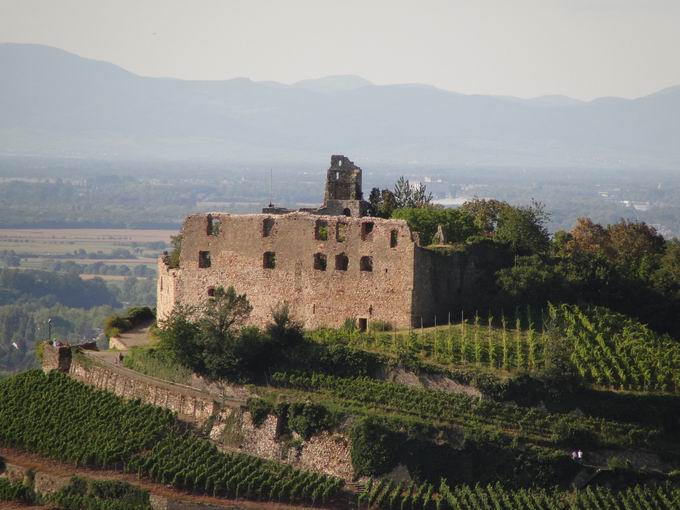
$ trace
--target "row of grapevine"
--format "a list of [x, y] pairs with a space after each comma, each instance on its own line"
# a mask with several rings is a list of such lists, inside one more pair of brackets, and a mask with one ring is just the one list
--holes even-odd
[[497, 324], [493, 316], [482, 318], [476, 314], [471, 320], [427, 330], [414, 330], [408, 333], [386, 332], [352, 332], [328, 330], [320, 330], [311, 334], [313, 338], [322, 342], [331, 342], [337, 340], [339, 334], [352, 345], [358, 348], [383, 352], [398, 352], [405, 349], [417, 353], [426, 359], [445, 365], [472, 365], [491, 369], [518, 370], [533, 372], [543, 368], [543, 356], [545, 337], [545, 331], [538, 332], [533, 322], [523, 323], [518, 317], [512, 324], [503, 316]]
[[[524, 408], [514, 404], [497, 402], [489, 399], [479, 399], [460, 394], [454, 394], [412, 387], [365, 377], [353, 378], [344, 378], [317, 373], [310, 374], [287, 372], [277, 372], [272, 377], [272, 384], [311, 391], [320, 391], [342, 400], [404, 414], [412, 414], [431, 421], [450, 423], [460, 426], [502, 433], [514, 437], [521, 436], [530, 441], [548, 444], [567, 441], [578, 431], [581, 442], [589, 434], [593, 443], [615, 446], [645, 446], [651, 444], [659, 432], [651, 428], [594, 418], [580, 417], [577, 423], [568, 416], [552, 414], [535, 408]], [[571, 433], [566, 436], [562, 433], [566, 426]]]
[[680, 345], [669, 337], [659, 335], [640, 323], [629, 318], [602, 308], [593, 307], [585, 310], [575, 305], [550, 306], [549, 313], [552, 322], [573, 345], [572, 360], [583, 378], [602, 386], [643, 391], [677, 391], [680, 387]]
[[54, 459], [92, 467], [122, 469], [180, 489], [223, 496], [268, 500], [309, 502], [328, 501], [338, 493], [342, 485], [341, 481], [332, 477], [285, 467], [278, 463], [243, 454], [219, 452], [211, 443], [177, 422], [170, 412], [134, 401], [128, 403], [109, 393], [96, 390], [57, 372], [46, 375], [38, 371], [31, 371], [0, 381], [0, 445], [27, 450]]
[[[551, 305], [546, 316], [548, 327], [555, 326], [554, 333], [573, 346], [572, 361], [583, 378], [599, 386], [640, 391], [677, 391], [680, 386], [680, 345], [668, 336], [659, 335], [637, 321], [605, 309], [594, 307], [583, 309], [575, 305]], [[312, 333], [312, 338], [322, 342], [345, 341], [358, 348], [382, 352], [396, 353], [404, 350], [416, 353], [426, 359], [445, 365], [471, 365], [495, 370], [535, 372], [545, 367], [544, 353], [548, 335], [546, 329], [536, 330], [530, 318], [523, 323], [519, 318], [510, 324], [503, 316], [498, 322], [491, 316], [484, 318], [476, 316], [471, 321], [463, 320], [458, 324], [407, 333], [387, 332], [358, 332], [339, 330], [320, 330]]]
[[623, 510], [644, 509], [673, 510], [680, 507], [680, 489], [670, 485], [655, 486], [636, 486], [618, 492], [602, 487], [593, 488], [588, 487], [584, 490], [572, 492], [534, 488], [509, 490], [504, 488], [499, 484], [449, 487], [443, 479], [436, 488], [431, 484], [419, 484], [379, 480], [370, 480], [358, 497], [358, 508], [363, 509], [404, 510], [550, 510]]
[[0, 501], [11, 501], [26, 504], [34, 503], [36, 496], [32, 489], [20, 482], [16, 482], [12, 481], [7, 478], [0, 478]]

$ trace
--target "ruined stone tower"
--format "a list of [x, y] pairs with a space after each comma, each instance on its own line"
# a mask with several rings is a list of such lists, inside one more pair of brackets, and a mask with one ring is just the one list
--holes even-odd
[[363, 216], [367, 214], [369, 209], [369, 204], [363, 200], [362, 185], [362, 170], [348, 158], [342, 155], [332, 155], [331, 164], [328, 170], [323, 205], [320, 212], [327, 215]]

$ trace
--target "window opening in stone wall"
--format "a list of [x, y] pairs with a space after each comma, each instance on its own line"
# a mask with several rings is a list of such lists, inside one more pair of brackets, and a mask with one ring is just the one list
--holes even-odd
[[345, 208], [343, 211], [344, 216], [352, 217], [351, 216], [351, 210], [349, 208]]
[[221, 223], [220, 220], [209, 215], [207, 225], [207, 234], [210, 236], [217, 236], [220, 232]]
[[338, 222], [336, 225], [336, 241], [339, 242], [345, 242], [346, 240], [347, 230], [348, 226], [346, 223]]
[[360, 332], [366, 332], [367, 330], [367, 318], [359, 318], [358, 321], [358, 328]]
[[362, 223], [362, 239], [365, 240], [370, 239], [374, 228], [374, 223], [372, 222], [366, 222]]
[[398, 243], [398, 231], [396, 230], [392, 230], [390, 234], [390, 247], [393, 248], [397, 247]]
[[343, 253], [336, 255], [335, 260], [335, 269], [341, 271], [347, 271], [348, 269], [349, 258]]
[[209, 287], [207, 290], [207, 294], [209, 297], [213, 297], [215, 294], [215, 288], [213, 287]]
[[327, 265], [327, 258], [325, 254], [320, 253], [316, 253], [314, 256], [314, 268], [315, 270], [326, 271]]
[[211, 261], [210, 252], [208, 251], [199, 251], [199, 260], [198, 262], [199, 268], [209, 268], [211, 265]]
[[265, 218], [263, 221], [262, 229], [262, 233], [263, 237], [267, 237], [270, 235], [274, 225], [275, 221], [273, 218]]
[[321, 220], [317, 220], [315, 226], [315, 240], [328, 241], [328, 222]]
[[373, 261], [372, 257], [368, 256], [365, 256], [360, 258], [360, 270], [365, 272], [369, 272], [373, 271]]
[[339, 173], [337, 170], [335, 173], [335, 180], [339, 180]]
[[274, 269], [276, 266], [276, 256], [275, 252], [265, 252], [263, 255], [263, 268], [268, 269]]

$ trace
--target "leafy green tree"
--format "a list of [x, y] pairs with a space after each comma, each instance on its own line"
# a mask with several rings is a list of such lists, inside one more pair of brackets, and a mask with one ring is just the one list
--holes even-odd
[[298, 344], [303, 340], [303, 324], [292, 317], [288, 303], [284, 302], [278, 304], [272, 311], [272, 321], [268, 324], [266, 329], [273, 341], [277, 344], [286, 347]]
[[171, 352], [178, 361], [200, 374], [214, 379], [222, 377], [240, 378], [242, 374], [240, 351], [241, 331], [252, 309], [245, 294], [237, 294], [233, 286], [225, 290], [219, 286], [212, 297], [198, 307], [176, 306], [168, 318], [162, 323], [159, 334], [161, 347]]
[[421, 237], [421, 244], [425, 246], [431, 244], [439, 225], [441, 225], [447, 237], [449, 242], [463, 242], [468, 238], [478, 233], [478, 229], [474, 226], [472, 217], [464, 211], [460, 209], [430, 208], [406, 208], [394, 210], [393, 218], [402, 219], [406, 220], [412, 230], [418, 232]]
[[517, 257], [514, 266], [497, 271], [497, 284], [503, 292], [507, 301], [507, 305], [527, 304], [534, 305], [542, 305], [550, 299], [559, 301], [563, 296], [563, 284], [562, 276], [558, 273], [553, 265], [547, 263], [539, 255]]
[[505, 207], [500, 212], [496, 229], [496, 239], [510, 244], [516, 253], [525, 254], [546, 252], [550, 245], [550, 237], [546, 226], [550, 218], [543, 204], [534, 201], [531, 206]]
[[501, 211], [510, 207], [509, 203], [493, 199], [483, 199], [475, 198], [465, 202], [460, 208], [469, 214], [473, 219], [475, 225], [483, 235], [492, 236], [496, 231], [499, 222]]
[[394, 192], [395, 208], [421, 208], [430, 206], [432, 201], [432, 194], [427, 191], [426, 187], [422, 182], [414, 186], [403, 176], [401, 176], [395, 185]]

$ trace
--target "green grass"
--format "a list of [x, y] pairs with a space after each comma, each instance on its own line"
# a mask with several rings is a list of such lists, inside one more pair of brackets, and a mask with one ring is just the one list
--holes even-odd
[[191, 370], [171, 359], [152, 346], [145, 346], [143, 347], [133, 347], [125, 356], [123, 360], [124, 366], [128, 368], [153, 377], [177, 383], [190, 385], [192, 373]]

